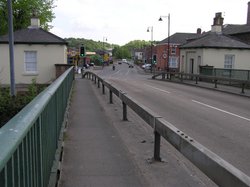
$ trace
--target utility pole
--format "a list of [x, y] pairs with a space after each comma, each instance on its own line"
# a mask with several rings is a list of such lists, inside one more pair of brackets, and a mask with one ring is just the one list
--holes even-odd
[[9, 49], [10, 65], [10, 82], [11, 86], [10, 93], [11, 96], [15, 96], [16, 95], [15, 86], [15, 79], [14, 62], [14, 45], [13, 28], [13, 23], [12, 6], [12, 1], [10, 0], [8, 0], [8, 23], [9, 29], [8, 27], [9, 35]]

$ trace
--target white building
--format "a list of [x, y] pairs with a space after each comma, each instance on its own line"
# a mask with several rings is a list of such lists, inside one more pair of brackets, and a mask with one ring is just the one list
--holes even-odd
[[[51, 83], [56, 77], [55, 64], [67, 64], [67, 42], [63, 39], [55, 35], [40, 28], [39, 19], [37, 18], [31, 18], [31, 26], [25, 29], [19, 30], [14, 33], [14, 58], [15, 84], [29, 84], [33, 81], [31, 80], [35, 78], [37, 83], [44, 84]], [[5, 36], [0, 36], [0, 84], [5, 85], [10, 85], [10, 71], [9, 48], [8, 35], [3, 35]]]
[[210, 66], [214, 68], [234, 69], [238, 69], [249, 70], [250, 68], [250, 45], [239, 40], [233, 37], [222, 33], [223, 19], [221, 16], [221, 13], [216, 13], [216, 17], [214, 19], [214, 23], [210, 32], [204, 34], [200, 37], [192, 40], [181, 46], [180, 57], [181, 64], [180, 69], [181, 72], [198, 74], [200, 67], [205, 66]]

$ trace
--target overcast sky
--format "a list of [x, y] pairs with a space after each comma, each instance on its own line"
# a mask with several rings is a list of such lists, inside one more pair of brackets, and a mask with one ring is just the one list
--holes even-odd
[[167, 36], [168, 27], [167, 18], [160, 22], [158, 20], [161, 15], [166, 17], [170, 12], [170, 34], [173, 34], [177, 32], [184, 32], [195, 33], [198, 27], [205, 31], [210, 30], [216, 12], [222, 12], [224, 19], [224, 24], [245, 24], [247, 17], [248, 0], [56, 0], [55, 3], [57, 7], [54, 10], [55, 18], [52, 23], [53, 28], [51, 32], [63, 38], [72, 37], [90, 39], [97, 41], [103, 41], [104, 36], [111, 43], [123, 45], [133, 40], [151, 40], [151, 34], [147, 32], [147, 27], [153, 26], [153, 34], [154, 40], [160, 41], [166, 38]]

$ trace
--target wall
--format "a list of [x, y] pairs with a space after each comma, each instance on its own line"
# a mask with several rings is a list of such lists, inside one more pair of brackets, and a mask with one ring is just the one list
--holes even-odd
[[[161, 69], [163, 70], [167, 68], [168, 59], [167, 58], [168, 45], [166, 44], [161, 44], [156, 46], [157, 60], [157, 65], [156, 67]], [[178, 58], [178, 62], [180, 63], [180, 50], [178, 46], [180, 45], [178, 44], [170, 44], [169, 52], [169, 57], [174, 56], [172, 57], [176, 57]], [[171, 53], [172, 49], [173, 48], [174, 48], [176, 49], [176, 53], [174, 54]], [[178, 65], [177, 69], [173, 68], [177, 71], [179, 71], [180, 64], [178, 64]], [[172, 69], [170, 68], [169, 68], [170, 70]]]
[[[194, 73], [197, 74], [199, 73], [199, 65], [205, 66], [205, 65], [212, 66], [215, 68], [224, 68], [224, 59], [226, 54], [230, 54], [235, 55], [235, 60], [234, 69], [238, 69], [249, 70], [250, 68], [250, 50], [228, 49], [214, 49], [207, 48], [203, 49], [181, 49], [180, 59], [180, 63], [184, 65], [180, 65], [180, 71], [182, 71], [186, 73], [190, 73], [191, 71], [190, 66], [190, 62], [192, 58], [194, 62]], [[199, 64], [198, 59], [200, 55], [200, 64]]]
[[[30, 84], [33, 78], [36, 78], [37, 83], [43, 84], [47, 83], [51, 83], [56, 77], [55, 68], [55, 64], [67, 64], [66, 55], [66, 45], [30, 45], [16, 44], [14, 47], [15, 79], [15, 84]], [[0, 47], [0, 84], [10, 84], [10, 76], [9, 53], [9, 46], [6, 44], [1, 44]], [[38, 70], [37, 74], [25, 74], [24, 69], [24, 51], [29, 51], [33, 50], [37, 51], [37, 70]]]

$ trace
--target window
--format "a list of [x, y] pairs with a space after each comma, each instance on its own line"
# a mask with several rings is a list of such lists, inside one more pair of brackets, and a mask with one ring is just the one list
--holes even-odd
[[236, 55], [225, 55], [224, 68], [227, 69], [233, 69], [234, 68], [235, 56]]
[[24, 64], [25, 72], [31, 73], [31, 72], [35, 73], [33, 72], [37, 72], [37, 52], [35, 51], [27, 51], [23, 52], [25, 53], [25, 59]]
[[174, 55], [176, 54], [176, 47], [175, 46], [171, 48], [171, 54]]
[[178, 57], [169, 57], [169, 67], [172, 68], [178, 68]]

